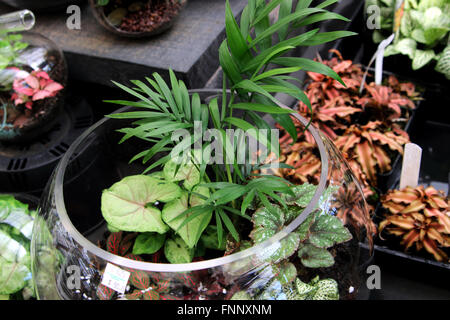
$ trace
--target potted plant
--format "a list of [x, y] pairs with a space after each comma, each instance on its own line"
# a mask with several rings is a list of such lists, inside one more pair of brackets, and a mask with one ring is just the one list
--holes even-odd
[[8, 194], [0, 194], [0, 267], [0, 300], [26, 300], [35, 297], [34, 287], [31, 278], [31, 269], [30, 246], [32, 227], [38, 200], [34, 197], [23, 194], [10, 195]]
[[157, 35], [171, 28], [182, 7], [186, 4], [187, 0], [151, 0], [145, 1], [123, 0], [89, 0], [90, 5], [97, 21], [108, 30], [119, 35], [129, 37], [145, 37]]
[[[330, 77], [308, 71], [309, 80], [306, 89], [306, 94], [311, 102], [313, 112], [311, 121], [327, 135], [346, 156], [355, 173], [359, 178], [364, 188], [365, 195], [368, 197], [374, 194], [374, 187], [384, 188], [384, 184], [379, 182], [381, 175], [391, 173], [403, 151], [403, 145], [409, 141], [409, 134], [405, 131], [409, 126], [411, 116], [415, 110], [420, 97], [414, 85], [408, 82], [401, 82], [391, 74], [382, 86], [371, 82], [361, 91], [362, 85], [365, 81], [363, 68], [349, 60], [344, 60], [338, 51], [333, 51], [338, 55], [329, 60], [321, 61], [338, 73], [346, 86], [344, 86]], [[306, 181], [317, 183], [320, 172], [315, 151], [310, 144], [310, 136], [298, 130], [298, 142], [291, 147], [292, 139], [286, 132], [280, 139], [283, 157], [289, 165], [294, 166], [295, 170], [281, 169], [278, 173], [292, 181]], [[308, 118], [308, 106], [299, 100], [297, 111]]]
[[[400, 54], [406, 56], [409, 61], [409, 68], [414, 71], [419, 70], [423, 70], [427, 66], [442, 74], [448, 79], [450, 79], [450, 47], [448, 43], [450, 27], [449, 5], [448, 1], [442, 0], [438, 1], [422, 0], [405, 0], [398, 9], [395, 1], [366, 0], [366, 6], [375, 5], [381, 8], [382, 13], [379, 19], [381, 30], [375, 30], [373, 33], [373, 40], [377, 43], [381, 42], [385, 37], [393, 33], [396, 35], [393, 43], [386, 48], [385, 55], [387, 57]], [[392, 58], [387, 58], [387, 62]]]
[[[272, 93], [284, 92], [310, 104], [303, 91], [287, 82], [288, 74], [301, 69], [322, 73], [343, 82], [331, 68], [306, 58], [281, 58], [298, 45], [316, 45], [352, 34], [347, 32], [319, 33], [317, 28], [289, 39], [291, 29], [327, 19], [330, 15], [324, 8], [336, 1], [325, 1], [314, 9], [302, 2], [293, 7], [290, 1], [276, 1], [249, 1], [238, 26], [227, 0], [226, 11], [226, 38], [219, 49], [220, 62], [225, 74], [221, 96], [207, 90], [189, 90], [171, 71], [169, 84], [157, 73], [143, 81], [131, 81], [133, 87], [115, 83], [138, 101], [111, 100], [107, 102], [128, 106], [100, 121], [77, 139], [60, 162], [48, 187], [33, 232], [33, 270], [38, 298], [43, 299], [284, 299], [350, 299], [355, 297], [359, 285], [358, 254], [360, 237], [371, 228], [364, 196], [348, 165], [331, 141], [299, 114], [279, 103]], [[298, 135], [292, 118], [300, 122], [317, 145], [322, 171], [317, 186], [307, 183], [296, 186], [265, 171], [285, 165], [269, 159], [268, 155], [279, 153], [277, 133], [262, 116], [269, 115], [279, 122], [295, 140]], [[334, 216], [335, 209], [345, 205], [360, 222], [351, 223]], [[83, 276], [77, 288], [70, 285], [66, 271], [69, 266], [77, 267]], [[281, 3], [278, 21], [269, 23], [269, 14]], [[123, 275], [123, 282], [108, 281], [112, 269]], [[360, 196], [346, 199], [339, 195], [349, 191]], [[75, 180], [76, 167], [84, 169]], [[279, 42], [272, 44], [272, 36], [276, 34]], [[280, 66], [268, 69], [270, 62]]]
[[2, 29], [0, 33], [0, 51], [1, 55], [0, 66], [0, 142], [14, 143], [32, 140], [38, 137], [41, 132], [47, 128], [56, 117], [64, 98], [63, 92], [67, 79], [67, 70], [64, 56], [54, 43], [39, 34], [31, 33], [12, 33]]
[[434, 259], [436, 261], [449, 264], [450, 231], [449, 204], [448, 199], [440, 192], [431, 186], [426, 187], [422, 186], [418, 186], [414, 188], [408, 187], [402, 190], [390, 190], [381, 198], [382, 210], [382, 214], [379, 225], [379, 236], [381, 245], [387, 244], [390, 248], [397, 250], [408, 251], [412, 254]]

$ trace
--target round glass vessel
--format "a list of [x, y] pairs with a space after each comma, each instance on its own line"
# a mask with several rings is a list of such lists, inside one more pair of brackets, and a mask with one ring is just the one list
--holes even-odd
[[51, 11], [66, 8], [70, 5], [82, 2], [79, 0], [42, 0], [38, 1], [32, 0], [3, 0], [1, 1], [15, 8], [22, 9], [28, 9], [36, 11]]
[[[185, 264], [155, 263], [111, 253], [105, 250], [105, 241], [110, 234], [100, 209], [102, 191], [106, 189], [124, 177], [141, 173], [146, 168], [137, 162], [129, 164], [131, 157], [147, 147], [146, 142], [131, 139], [118, 145], [121, 135], [116, 130], [129, 124], [129, 120], [113, 120], [105, 118], [91, 127], [74, 142], [57, 167], [42, 197], [33, 231], [32, 250], [32, 266], [38, 299], [162, 299], [317, 299], [324, 298], [355, 299], [360, 283], [360, 274], [358, 266], [361, 262], [359, 244], [370, 228], [370, 220], [362, 190], [347, 164], [329, 139], [312, 126], [307, 128], [317, 147], [321, 170], [319, 182], [308, 193], [307, 201], [302, 204], [303, 211], [288, 224], [277, 229], [269, 239], [240, 250], [235, 250], [224, 256], [204, 254], [202, 258], [194, 258], [194, 262]], [[315, 252], [303, 254], [301, 263], [297, 258], [306, 245], [302, 236], [296, 237], [308, 223], [320, 229], [316, 223], [320, 217], [326, 219], [332, 217], [341, 217], [350, 236], [340, 243], [324, 245], [327, 251], [334, 262], [330, 267], [304, 267], [308, 259]], [[112, 265], [130, 273], [124, 292], [114, 291], [105, 284], [105, 268]], [[289, 257], [274, 261], [272, 257], [286, 249], [286, 245], [293, 242], [295, 253]], [[215, 93], [196, 89], [204, 102]], [[309, 122], [294, 112], [295, 116], [305, 127]], [[337, 234], [332, 227], [329, 231], [330, 239], [334, 239]], [[332, 294], [321, 292], [331, 286]]]
[[64, 91], [67, 81], [67, 67], [63, 53], [54, 42], [39, 34], [32, 32], [26, 32], [18, 34], [8, 34], [10, 45], [20, 48], [13, 53], [14, 57], [7, 66], [0, 71], [0, 98], [2, 103], [0, 110], [0, 142], [9, 143], [15, 143], [26, 142], [38, 138], [41, 133], [51, 126], [64, 102]]
[[102, 6], [98, 5], [98, 0], [89, 0], [89, 4], [96, 20], [107, 30], [115, 34], [126, 37], [135, 38], [151, 37], [163, 33], [172, 27], [182, 8], [187, 2], [187, 0], [160, 0], [152, 2], [148, 1], [137, 2], [129, 1], [127, 8], [121, 4], [116, 4], [114, 0], [109, 0], [108, 4]]

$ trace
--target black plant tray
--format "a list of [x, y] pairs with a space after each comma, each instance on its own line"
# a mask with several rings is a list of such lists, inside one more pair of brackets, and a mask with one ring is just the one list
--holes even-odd
[[66, 104], [63, 111], [55, 122], [48, 130], [31, 142], [20, 144], [0, 144], [0, 192], [6, 193], [11, 192], [16, 193], [25, 192], [37, 195], [42, 191], [52, 172], [54, 167], [73, 141], [88, 127], [93, 123], [93, 116], [91, 108], [83, 99], [73, 96], [69, 96], [66, 100]]
[[[389, 235], [385, 232], [383, 232], [383, 236], [384, 240], [379, 237], [379, 235], [376, 236], [374, 242], [374, 250], [381, 253], [398, 258], [401, 260], [412, 261], [423, 264], [432, 268], [439, 268], [446, 269], [450, 271], [450, 263], [441, 262], [434, 260], [433, 256], [423, 249], [419, 252], [415, 251], [415, 246], [413, 245], [406, 253], [401, 245], [400, 246], [401, 237], [397, 237], [392, 235]], [[374, 216], [373, 220], [377, 226], [384, 219], [383, 216], [386, 211], [380, 204], [377, 208]], [[447, 250], [446, 254], [450, 254], [449, 250]], [[363, 244], [364, 247], [368, 245]]]

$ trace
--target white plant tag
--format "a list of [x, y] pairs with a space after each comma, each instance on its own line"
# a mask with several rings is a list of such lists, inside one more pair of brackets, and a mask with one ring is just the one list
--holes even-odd
[[395, 34], [391, 34], [391, 36], [381, 42], [376, 53], [375, 72], [375, 82], [377, 85], [381, 85], [382, 81], [383, 71], [383, 65], [384, 53], [387, 46], [391, 44], [395, 37]]
[[124, 270], [108, 262], [103, 275], [101, 284], [102, 284], [122, 294], [125, 292], [128, 282], [130, 276], [130, 272]]
[[421, 147], [413, 143], [407, 143], [405, 146], [404, 151], [400, 182], [400, 190], [401, 190], [408, 186], [415, 188], [418, 184], [420, 170], [422, 151]]

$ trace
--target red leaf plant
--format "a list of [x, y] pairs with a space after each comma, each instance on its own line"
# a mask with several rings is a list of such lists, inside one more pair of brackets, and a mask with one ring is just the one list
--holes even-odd
[[444, 250], [450, 247], [450, 202], [443, 194], [431, 186], [424, 188], [422, 185], [415, 188], [407, 187], [402, 190], [391, 190], [380, 199], [383, 206], [387, 211], [385, 218], [379, 225], [380, 238], [383, 230], [392, 235], [402, 237], [400, 244], [404, 247], [405, 251], [411, 248], [414, 244], [417, 251], [424, 249], [434, 257], [436, 261], [450, 262], [448, 255]]
[[13, 93], [11, 96], [11, 98], [14, 102], [16, 106], [24, 103], [26, 108], [32, 110], [32, 106], [34, 101], [41, 100], [47, 98], [56, 96], [59, 91], [63, 89], [62, 85], [52, 80], [46, 72], [41, 70], [36, 70], [24, 78], [16, 78], [13, 83]]
[[409, 142], [409, 137], [407, 133], [397, 127], [390, 128], [379, 121], [373, 121], [363, 125], [355, 124], [346, 129], [343, 135], [338, 137], [334, 142], [341, 152], [347, 155], [347, 159], [356, 161], [360, 167], [362, 172], [366, 175], [368, 180], [371, 185], [376, 186], [377, 182], [376, 172], [384, 173], [391, 170], [391, 157], [388, 152], [403, 154], [403, 145]]

